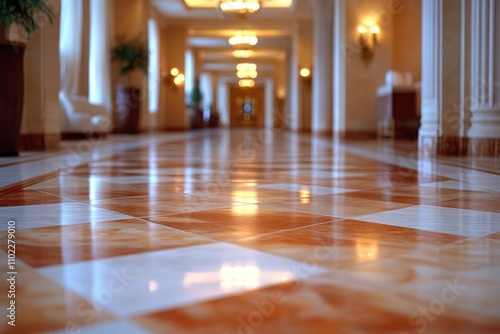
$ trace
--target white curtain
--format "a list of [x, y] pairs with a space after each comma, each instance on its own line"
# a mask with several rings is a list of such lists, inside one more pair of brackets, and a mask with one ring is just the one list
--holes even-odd
[[90, 0], [90, 18], [89, 63], [89, 102], [105, 106], [110, 114], [112, 110], [111, 76], [110, 57], [110, 51], [112, 35], [111, 25], [112, 19], [112, 1], [94, 0]]
[[194, 68], [195, 66], [194, 61], [195, 61], [193, 53], [191, 50], [186, 50], [185, 55], [185, 80], [184, 85], [187, 102], [189, 103], [189, 97], [194, 87], [195, 79], [195, 75]]
[[154, 19], [149, 19], [148, 23], [148, 27], [149, 59], [148, 79], [149, 93], [149, 113], [154, 114], [158, 112], [159, 102], [159, 82], [160, 78], [159, 57], [159, 33], [157, 23]]
[[62, 0], [61, 9], [60, 40], [59, 44], [61, 79], [61, 90], [71, 94], [79, 94], [79, 81], [82, 47], [81, 43], [82, 35], [83, 6], [81, 0]]

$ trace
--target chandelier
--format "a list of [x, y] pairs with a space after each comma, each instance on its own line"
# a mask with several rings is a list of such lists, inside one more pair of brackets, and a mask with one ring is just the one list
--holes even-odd
[[237, 30], [239, 31], [235, 31], [234, 36], [230, 37], [228, 41], [230, 45], [235, 46], [255, 46], [258, 42], [258, 37], [257, 39], [256, 34], [254, 31], [242, 30]]
[[237, 77], [240, 79], [254, 79], [256, 78], [258, 74], [257, 72], [257, 68], [256, 64], [252, 63], [240, 63], [236, 65], [237, 73]]
[[248, 58], [253, 56], [254, 55], [254, 51], [250, 50], [242, 49], [238, 49], [240, 50], [234, 50], [233, 52], [233, 56], [237, 58]]
[[255, 86], [255, 81], [252, 79], [241, 79], [240, 81], [239, 79], [238, 85], [243, 88], [251, 88]]
[[261, 0], [219, 0], [219, 7], [224, 14], [230, 14], [238, 16], [244, 18], [246, 15], [255, 13], [259, 10], [261, 6], [260, 7]]

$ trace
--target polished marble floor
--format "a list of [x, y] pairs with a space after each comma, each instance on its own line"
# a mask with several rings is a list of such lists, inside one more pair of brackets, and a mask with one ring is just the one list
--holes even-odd
[[[5, 279], [1, 280], [0, 306], [4, 311], [15, 300], [15, 328], [4, 315], [0, 324], [1, 333], [214, 333], [227, 334], [280, 333], [500, 333], [500, 159], [486, 158], [419, 157], [414, 142], [366, 141], [333, 142], [325, 137], [253, 129], [228, 131], [220, 129], [181, 133], [129, 136], [111, 136], [104, 140], [96, 139], [64, 142], [61, 152], [39, 153], [26, 152], [17, 158], [0, 158], [0, 229], [2, 264]], [[9, 269], [9, 235], [15, 235], [15, 261]]]

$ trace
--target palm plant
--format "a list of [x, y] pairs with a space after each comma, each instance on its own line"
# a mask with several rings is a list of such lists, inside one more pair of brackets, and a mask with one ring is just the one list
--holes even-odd
[[[58, 5], [55, 0], [0, 0], [0, 116], [0, 156], [12, 156], [18, 155], [19, 138], [23, 111], [24, 87], [24, 74], [23, 63], [26, 38], [33, 34], [48, 22], [52, 23], [52, 20], [55, 16]], [[24, 36], [16, 36], [11, 34], [11, 29], [14, 25], [21, 29]]]
[[0, 0], [0, 31], [6, 29], [15, 24], [22, 28], [26, 35], [28, 36], [34, 33], [44, 24], [48, 21], [52, 23], [55, 13], [53, 9], [45, 0]]
[[146, 44], [141, 42], [140, 37], [128, 40], [119, 37], [117, 45], [111, 49], [111, 60], [117, 63], [120, 78], [126, 78], [124, 82], [116, 87], [116, 109], [117, 115], [115, 123], [115, 131], [121, 133], [135, 133], [139, 132], [139, 121], [141, 98], [142, 100], [141, 88], [134, 85], [132, 78], [132, 74], [137, 70], [147, 74], [148, 70], [148, 49]]
[[117, 62], [120, 76], [129, 76], [135, 69], [147, 74], [148, 68], [148, 50], [146, 45], [136, 38], [137, 39], [128, 40], [120, 39], [117, 45], [111, 49], [111, 60]]

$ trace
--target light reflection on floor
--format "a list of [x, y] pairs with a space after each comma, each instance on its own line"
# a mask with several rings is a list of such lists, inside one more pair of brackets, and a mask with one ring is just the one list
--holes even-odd
[[[283, 132], [214, 130], [185, 133], [110, 137], [91, 152], [56, 174], [52, 166], [68, 161], [64, 154], [40, 154], [8, 160], [8, 165], [0, 164], [1, 180], [0, 216], [16, 222], [16, 255], [18, 316], [15, 329], [3, 321], [0, 326], [2, 333], [63, 332], [71, 327], [85, 333], [415, 333], [500, 333], [500, 174], [494, 172], [499, 159], [420, 159], [413, 142], [333, 142], [328, 138]], [[7, 241], [8, 226], [4, 223], [0, 237]], [[7, 293], [1, 293], [2, 306], [9, 303]], [[7, 243], [2, 243], [2, 255], [7, 258]], [[69, 147], [78, 145], [77, 141], [63, 143]]]

